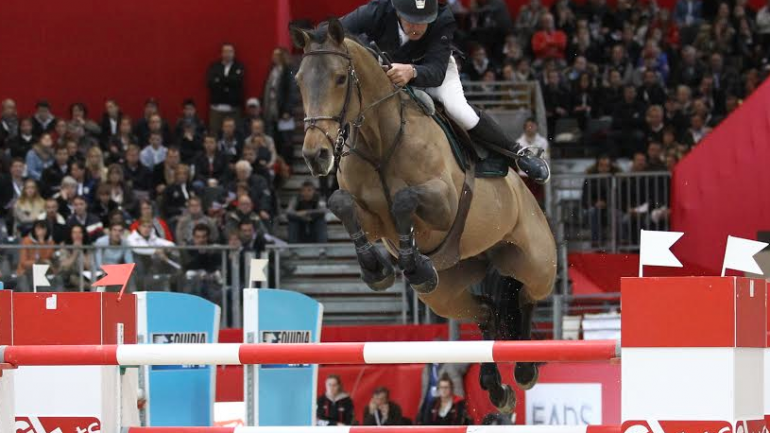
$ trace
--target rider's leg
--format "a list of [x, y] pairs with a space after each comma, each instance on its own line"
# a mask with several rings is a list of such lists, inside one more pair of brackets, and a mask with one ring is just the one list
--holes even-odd
[[521, 170], [534, 180], [542, 183], [547, 182], [550, 176], [550, 170], [546, 162], [510, 138], [489, 115], [484, 112], [478, 114], [465, 98], [456, 63], [453, 57], [450, 57], [446, 75], [440, 87], [426, 89], [427, 93], [443, 104], [448, 115], [463, 128], [467, 130], [473, 140], [483, 146], [490, 144], [509, 150], [519, 155], [515, 162]]

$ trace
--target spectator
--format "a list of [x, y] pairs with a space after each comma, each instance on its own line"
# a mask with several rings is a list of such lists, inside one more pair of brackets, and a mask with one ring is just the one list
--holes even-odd
[[466, 404], [464, 399], [454, 394], [454, 386], [453, 381], [445, 374], [439, 378], [438, 385], [438, 395], [429, 411], [425, 412], [420, 424], [427, 425], [470, 425], [470, 420], [466, 410]]
[[646, 154], [647, 158], [647, 171], [666, 171], [666, 166], [662, 142], [652, 141], [648, 143], [647, 148]]
[[[89, 238], [83, 225], [75, 224], [69, 227], [69, 234], [66, 244], [76, 249], [60, 249], [59, 264], [57, 275], [62, 281], [64, 290], [78, 290], [82, 276], [81, 271], [89, 272], [93, 279], [96, 268], [94, 261], [92, 251], [79, 248], [90, 244]], [[83, 289], [90, 289], [90, 284], [83, 278]]]
[[612, 117], [614, 108], [623, 101], [623, 95], [624, 91], [623, 86], [623, 82], [620, 71], [615, 70], [610, 70], [608, 77], [608, 82], [603, 83], [599, 96], [598, 113], [601, 116], [607, 116]]
[[101, 127], [95, 122], [87, 118], [88, 112], [86, 105], [80, 102], [76, 102], [70, 106], [70, 120], [69, 124], [83, 130], [82, 135], [90, 138], [97, 139], [101, 134]]
[[[29, 249], [21, 249], [20, 253], [19, 262], [16, 272], [19, 279], [19, 288], [23, 291], [32, 289], [32, 267], [36, 264], [51, 264], [54, 254], [54, 248], [31, 248]], [[48, 246], [53, 247], [53, 242], [49, 235], [45, 221], [37, 221], [33, 223], [32, 228], [27, 236], [25, 236], [21, 242], [21, 246]]]
[[495, 69], [487, 55], [486, 49], [482, 46], [478, 46], [472, 51], [471, 58], [471, 62], [468, 68], [463, 69], [467, 71], [468, 79], [472, 81], [480, 81], [485, 73], [489, 70]]
[[204, 139], [203, 148], [204, 146], [204, 152], [196, 158], [194, 165], [195, 169], [195, 179], [203, 185], [208, 186], [211, 179], [217, 181], [223, 177], [227, 169], [227, 160], [223, 154], [218, 149], [216, 136], [209, 134]]
[[666, 128], [673, 128], [674, 131], [682, 131], [686, 128], [687, 122], [687, 118], [684, 114], [676, 97], [668, 96], [664, 108], [664, 123], [667, 125]]
[[549, 149], [549, 145], [546, 138], [539, 134], [537, 121], [533, 118], [529, 117], [524, 123], [524, 131], [517, 141], [524, 147], [532, 149], [536, 152], [540, 151], [547, 154]]
[[78, 196], [78, 182], [71, 176], [65, 176], [62, 180], [59, 188], [59, 192], [52, 197], [58, 202], [58, 209], [62, 216], [66, 219], [74, 212], [74, 198]]
[[59, 212], [59, 204], [57, 200], [53, 198], [50, 198], [45, 200], [45, 212], [38, 216], [38, 220], [43, 221], [46, 223], [47, 230], [55, 244], [59, 244], [65, 241], [67, 234], [66, 219]]
[[[609, 219], [608, 205], [610, 202], [610, 183], [608, 178], [586, 178], [583, 185], [582, 194], [582, 200], [583, 208], [587, 210], [591, 233], [591, 238], [594, 247], [601, 247], [600, 242], [603, 237], [602, 228], [607, 227]], [[619, 171], [614, 165], [610, 156], [605, 153], [597, 157], [595, 164], [586, 171], [587, 175], [608, 175], [617, 173]]]
[[614, 112], [612, 124], [612, 131], [610, 135], [610, 139], [614, 146], [613, 153], [623, 155], [631, 155], [633, 151], [644, 140], [644, 135], [642, 129], [644, 125], [643, 118], [645, 111], [644, 105], [638, 100], [635, 87], [631, 85], [624, 87], [623, 101], [614, 108]]
[[139, 217], [131, 225], [129, 229], [132, 233], [137, 230], [140, 224], [141, 220], [145, 220], [150, 221], [151, 228], [153, 232], [153, 235], [161, 239], [164, 239], [172, 243], [174, 242], [173, 232], [171, 231], [167, 222], [162, 218], [155, 215], [155, 210], [152, 202], [147, 199], [141, 199], [139, 205]]
[[702, 115], [696, 113], [691, 116], [690, 121], [690, 127], [685, 134], [683, 141], [686, 144], [690, 147], [693, 147], [699, 143], [711, 130], [711, 128], [707, 127], [705, 123]]
[[[562, 0], [555, 2], [553, 7], [555, 23], [555, 28], [561, 30], [567, 34], [573, 33], [576, 25], [576, 19], [571, 6], [571, 2], [568, 0]], [[542, 21], [542, 14], [541, 19], [538, 23], [539, 25]]]
[[538, 25], [541, 21], [541, 17], [549, 11], [543, 6], [540, 0], [531, 0], [526, 4], [522, 5], [516, 20], [516, 28], [524, 40], [529, 40], [531, 36], [535, 31]]
[[286, 212], [288, 220], [289, 238], [289, 243], [323, 243], [327, 242], [327, 238], [326, 209], [325, 204], [321, 202], [320, 197], [312, 181], [305, 181], [302, 185], [299, 195], [292, 198], [287, 208]]
[[228, 234], [237, 231], [242, 220], [249, 220], [256, 226], [261, 226], [261, 219], [258, 213], [254, 211], [253, 203], [248, 194], [244, 193], [236, 197], [237, 199], [236, 208], [226, 214], [225, 221], [225, 232]]
[[175, 147], [168, 148], [168, 150], [165, 158], [163, 162], [156, 165], [152, 171], [152, 185], [155, 196], [161, 197], [167, 187], [173, 184], [176, 176], [177, 169], [181, 161], [181, 153], [179, 148]]
[[737, 73], [731, 68], [725, 67], [723, 57], [720, 53], [716, 52], [711, 55], [709, 61], [709, 68], [706, 74], [713, 78], [713, 87], [718, 91], [725, 93], [732, 93], [736, 92], [738, 88], [738, 84], [740, 80]]
[[175, 227], [178, 219], [182, 213], [188, 200], [193, 192], [190, 183], [190, 167], [185, 164], [179, 164], [175, 171], [174, 182], [165, 189], [162, 198], [162, 208], [164, 217], [170, 222], [172, 227]]
[[638, 96], [641, 102], [642, 102], [646, 105], [663, 105], [666, 100], [666, 92], [663, 87], [656, 72], [648, 69], [643, 74], [643, 82], [638, 91]]
[[[95, 252], [95, 269], [100, 270], [104, 264], [125, 264], [134, 263], [132, 251], [129, 247], [129, 243], [125, 237], [125, 227], [120, 223], [111, 222], [109, 226], [109, 233], [100, 237], [93, 243], [97, 248]], [[119, 246], [124, 248], [98, 248], [108, 246], [117, 247]]]
[[694, 87], [699, 84], [704, 74], [705, 67], [701, 61], [697, 58], [697, 51], [692, 45], [686, 45], [681, 50], [681, 59], [677, 67], [675, 68], [670, 80], [670, 83], [675, 85], [678, 84], [684, 85], [690, 87]]
[[266, 145], [264, 137], [255, 137], [250, 141], [248, 141], [244, 146], [242, 158], [251, 165], [253, 172], [262, 177], [270, 183], [274, 176], [271, 165], [268, 165], [272, 155]]
[[19, 133], [19, 119], [18, 119], [16, 103], [13, 99], [4, 99], [2, 102], [2, 112], [0, 116], [0, 149], [5, 149], [9, 139], [14, 139]]
[[40, 181], [43, 171], [47, 168], [54, 164], [54, 159], [53, 140], [50, 134], [44, 133], [39, 138], [33, 147], [27, 152], [26, 157], [27, 175], [36, 181]]
[[[121, 132], [120, 128], [123, 117], [123, 114], [119, 106], [116, 101], [112, 99], [105, 100], [105, 111], [103, 112], [100, 124], [101, 134], [100, 142], [102, 145], [106, 145], [112, 137], [116, 136]], [[130, 134], [130, 128], [128, 132]]]
[[203, 149], [202, 138], [201, 134], [196, 133], [196, 125], [191, 121], [184, 121], [181, 126], [182, 128], [181, 132], [178, 136], [176, 146], [180, 149], [181, 161], [187, 164], [192, 163], [195, 157], [201, 153]]
[[[636, 177], [631, 177], [626, 179], [619, 185], [620, 191], [620, 208], [622, 213], [621, 222], [621, 239], [630, 245], [634, 245], [638, 244], [639, 235], [640, 229], [646, 228], [645, 221], [650, 208], [647, 200], [649, 191], [647, 179]], [[634, 152], [630, 173], [639, 173], [647, 171], [647, 158], [644, 152]]]
[[275, 134], [278, 129], [278, 122], [281, 120], [287, 120], [292, 119], [291, 106], [291, 96], [292, 74], [290, 67], [289, 54], [285, 49], [279, 47], [274, 49], [272, 55], [272, 64], [268, 73], [264, 86], [262, 100], [264, 104], [264, 118], [269, 130], [270, 134]]
[[[222, 283], [219, 268], [221, 264], [221, 257], [219, 252], [212, 251], [204, 249], [195, 249], [182, 251], [182, 263], [185, 270], [185, 291], [205, 298], [215, 303], [221, 300], [221, 289]], [[199, 247], [205, 247], [210, 245], [212, 239], [210, 228], [207, 224], [198, 224], [193, 228], [192, 245]]]
[[611, 81], [609, 75], [613, 70], [618, 72], [621, 78], [621, 83], [625, 85], [631, 83], [633, 71], [634, 69], [631, 62], [628, 58], [625, 48], [622, 44], [614, 44], [611, 49], [611, 53], [609, 61], [603, 66], [603, 81], [607, 82]]
[[663, 130], [665, 126], [663, 108], [659, 105], [652, 105], [648, 107], [646, 114], [646, 123], [644, 131], [644, 144], [654, 141], [660, 143], [662, 140]]
[[132, 130], [131, 119], [124, 115], [120, 120], [117, 132], [108, 139], [107, 144], [108, 163], [124, 163], [125, 159], [125, 153], [127, 153], [130, 145], [138, 143], [138, 138], [133, 134]]
[[[251, 121], [251, 134], [246, 138], [245, 142], [254, 144], [254, 139], [262, 139], [257, 143], [260, 147], [264, 147], [269, 153], [269, 158], [265, 161], [265, 165], [270, 168], [275, 164], [277, 156], [276, 146], [273, 137], [265, 133], [265, 122], [261, 119], [255, 119]], [[263, 160], [263, 158], [259, 158], [259, 160]]]
[[766, 4], [761, 8], [758, 11], [756, 15], [756, 29], [759, 36], [762, 44], [765, 50], [770, 49], [770, 0], [767, 0]]
[[681, 27], [699, 26], [702, 20], [702, 7], [701, 0], [678, 0], [676, 3], [674, 16], [677, 24]]
[[541, 30], [536, 32], [532, 38], [532, 49], [536, 59], [536, 63], [541, 63], [546, 60], [553, 59], [562, 64], [565, 56], [565, 52], [567, 44], [567, 39], [566, 35], [563, 31], [555, 29], [554, 24], [554, 17], [550, 14], [543, 14], [541, 20]]
[[45, 100], [41, 100], [36, 103], [36, 110], [34, 116], [32, 117], [33, 129], [32, 134], [38, 137], [44, 133], [53, 131], [56, 121], [55, 117], [51, 111], [50, 104]]
[[218, 142], [218, 148], [220, 152], [228, 158], [228, 162], [233, 163], [239, 159], [241, 155], [243, 144], [243, 140], [238, 131], [237, 131], [235, 119], [231, 117], [226, 117], [222, 122], [222, 130], [220, 138]]
[[118, 209], [118, 205], [111, 197], [111, 187], [106, 183], [101, 183], [97, 188], [96, 198], [90, 206], [89, 213], [97, 217], [102, 223], [104, 227], [109, 227], [109, 216], [111, 212]]
[[270, 221], [272, 214], [272, 204], [271, 193], [268, 181], [262, 176], [253, 173], [253, 169], [251, 165], [248, 161], [242, 160], [235, 164], [235, 177], [230, 184], [229, 191], [237, 194], [237, 187], [239, 183], [245, 183], [247, 187], [247, 191], [261, 219], [265, 221]]
[[559, 72], [555, 70], [549, 70], [547, 73], [547, 79], [545, 87], [543, 89], [543, 97], [546, 113], [546, 117], [548, 124], [548, 131], [554, 131], [556, 119], [567, 117], [569, 112], [569, 94], [562, 86]]
[[175, 237], [179, 245], [189, 245], [193, 243], [193, 229], [200, 225], [204, 225], [208, 227], [208, 236], [211, 241], [216, 242], [220, 239], [219, 230], [215, 221], [204, 214], [201, 199], [195, 196], [191, 196], [187, 202], [187, 212], [180, 217], [176, 227]]
[[590, 75], [586, 72], [582, 72], [576, 81], [573, 86], [571, 106], [571, 116], [577, 119], [581, 129], [585, 130], [588, 120], [594, 117], [593, 110], [597, 98]]
[[132, 188], [128, 186], [125, 180], [122, 166], [117, 164], [113, 164], [108, 167], [106, 182], [104, 183], [109, 189], [111, 200], [117, 205], [117, 209], [130, 215], [134, 214], [136, 210], [136, 199]]
[[137, 137], [139, 145], [146, 146], [149, 141], [151, 133], [155, 132], [161, 134], [163, 143], [171, 143], [171, 137], [170, 130], [166, 121], [160, 116], [158, 103], [155, 99], [151, 98], [145, 102], [144, 114], [142, 118], [137, 121], [134, 130], [134, 135]]
[[245, 107], [245, 112], [243, 117], [241, 120], [240, 130], [243, 136], [248, 136], [252, 134], [251, 127], [251, 122], [256, 119], [262, 119], [262, 111], [261, 104], [258, 98], [254, 97], [250, 97], [246, 102]]
[[73, 212], [67, 220], [67, 226], [70, 227], [77, 224], [84, 227], [88, 236], [91, 237], [96, 238], [102, 235], [104, 226], [100, 218], [88, 211], [88, 207], [86, 199], [82, 196], [76, 196], [73, 200]]
[[93, 188], [97, 187], [99, 183], [106, 181], [107, 174], [107, 170], [104, 164], [104, 156], [102, 150], [98, 146], [94, 146], [87, 151], [86, 158], [86, 162], [87, 176]]
[[157, 236], [156, 231], [156, 224], [153, 219], [144, 217], [136, 221], [136, 229], [131, 232], [126, 240], [127, 244], [132, 248], [132, 253], [137, 265], [137, 271], [136, 273], [140, 280], [144, 280], [147, 277], [156, 277], [163, 274], [168, 274], [171, 270], [174, 255], [163, 248], [175, 245], [172, 241]]
[[[505, 37], [505, 42], [502, 48], [502, 59], [501, 63], [515, 63], [520, 60], [525, 58], [524, 53], [519, 38], [514, 34], [510, 34]], [[522, 39], [528, 41], [531, 39], [531, 34]]]
[[84, 161], [85, 159], [83, 155], [80, 151], [77, 139], [71, 138], [68, 134], [65, 141], [65, 145], [67, 149], [69, 157], [70, 162], [76, 161], [76, 160], [80, 161]]
[[236, 118], [240, 116], [240, 107], [244, 99], [244, 86], [245, 70], [244, 65], [235, 58], [235, 46], [229, 42], [221, 45], [221, 59], [210, 66], [207, 73], [207, 81], [209, 92], [210, 107], [209, 118], [209, 131], [217, 131], [221, 128], [224, 117], [232, 117]]
[[140, 162], [140, 150], [139, 146], [135, 144], [130, 144], [125, 155], [124, 172], [127, 187], [132, 189], [138, 196], [143, 196], [148, 197], [151, 185], [152, 172]]
[[33, 135], [33, 123], [31, 119], [25, 118], [20, 121], [18, 134], [13, 138], [9, 138], [6, 143], [6, 148], [9, 153], [11, 158], [25, 158], [27, 154], [32, 147], [35, 141], [35, 135]]
[[177, 121], [175, 129], [175, 136], [180, 137], [184, 135], [186, 125], [192, 125], [194, 136], [200, 138], [205, 134], [206, 127], [202, 120], [198, 117], [196, 105], [194, 99], [185, 99], [182, 104], [182, 116]]
[[401, 409], [399, 405], [389, 399], [389, 390], [384, 387], [379, 387], [374, 390], [373, 395], [363, 415], [363, 425], [382, 426], [404, 425], [406, 423], [403, 417]]
[[45, 211], [45, 201], [40, 195], [37, 183], [32, 179], [28, 179], [24, 181], [22, 193], [20, 195], [13, 208], [16, 227], [16, 232], [23, 236], [31, 230], [33, 223], [37, 220], [39, 215]]
[[56, 148], [54, 154], [53, 163], [43, 171], [41, 177], [42, 195], [45, 197], [51, 197], [59, 191], [61, 182], [64, 177], [68, 175], [69, 171], [68, 161], [69, 157], [66, 147], [62, 146]]
[[239, 238], [242, 248], [240, 256], [240, 269], [244, 271], [246, 264], [245, 257], [246, 253], [251, 253], [255, 257], [260, 257], [265, 250], [266, 242], [266, 232], [260, 222], [246, 218], [239, 222], [238, 229]]
[[140, 154], [140, 162], [149, 170], [154, 170], [155, 166], [164, 162], [165, 161], [168, 149], [163, 145], [162, 136], [160, 133], [154, 132], [149, 135], [149, 145], [142, 150]]
[[478, 0], [470, 6], [472, 11], [476, 14], [475, 19], [471, 21], [473, 25], [472, 34], [475, 40], [490, 48], [491, 52], [496, 53], [500, 52], [505, 35], [512, 33], [514, 30], [513, 22], [505, 0]]
[[329, 375], [326, 379], [326, 393], [318, 397], [316, 407], [316, 412], [317, 424], [320, 426], [340, 426], [353, 425], [354, 421], [354, 411], [353, 402], [349, 395], [344, 391], [340, 377], [336, 375]]

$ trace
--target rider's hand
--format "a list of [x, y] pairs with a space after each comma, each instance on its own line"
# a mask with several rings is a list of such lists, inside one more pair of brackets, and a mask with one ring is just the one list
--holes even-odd
[[400, 87], [404, 86], [410, 81], [414, 78], [414, 67], [410, 64], [405, 64], [393, 63], [391, 68], [387, 72], [387, 74], [392, 83]]

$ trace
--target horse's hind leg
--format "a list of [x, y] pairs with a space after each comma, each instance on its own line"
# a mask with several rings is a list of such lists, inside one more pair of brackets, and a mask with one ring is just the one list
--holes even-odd
[[357, 207], [353, 196], [347, 191], [340, 189], [333, 193], [328, 202], [328, 207], [334, 215], [340, 219], [354, 243], [358, 260], [361, 267], [363, 281], [372, 289], [377, 291], [384, 290], [392, 286], [395, 278], [393, 266], [388, 259], [381, 254], [367, 238], [361, 227], [356, 211]]
[[[535, 309], [535, 301], [531, 300], [525, 291], [520, 290], [518, 294], [518, 300], [520, 315], [519, 319], [516, 324], [518, 326], [517, 333], [520, 340], [530, 340], [534, 309]], [[537, 364], [530, 362], [518, 362], [515, 367], [514, 372], [514, 378], [521, 389], [526, 390], [531, 389], [537, 382], [539, 374]]]
[[[479, 381], [481, 388], [487, 391], [490, 401], [501, 413], [507, 414], [512, 413], [516, 405], [516, 395], [514, 390], [508, 385], [502, 383], [502, 378], [496, 363], [482, 363], [480, 368]], [[478, 323], [485, 340], [493, 340], [496, 333], [495, 329], [498, 325], [498, 318], [493, 315], [498, 314], [489, 306], [489, 315], [487, 319]]]

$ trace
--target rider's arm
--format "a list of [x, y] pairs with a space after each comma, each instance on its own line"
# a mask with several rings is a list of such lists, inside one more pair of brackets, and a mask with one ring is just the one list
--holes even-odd
[[373, 1], [359, 7], [353, 11], [341, 18], [340, 21], [347, 32], [355, 36], [363, 34], [372, 35], [374, 31], [383, 21], [384, 16], [383, 9], [378, 1]]
[[432, 29], [424, 58], [415, 65], [417, 76], [409, 83], [414, 86], [427, 88], [438, 87], [442, 84], [446, 74], [447, 67], [451, 53], [451, 42], [456, 28], [456, 24], [451, 14], [447, 17], [442, 13], [434, 24], [437, 28]]

